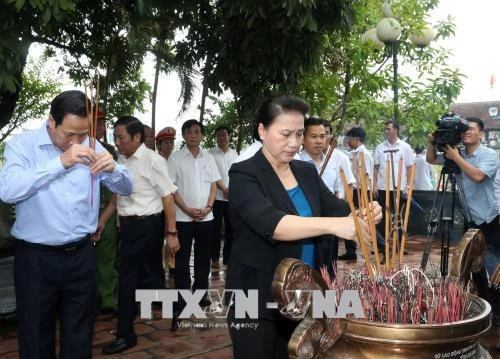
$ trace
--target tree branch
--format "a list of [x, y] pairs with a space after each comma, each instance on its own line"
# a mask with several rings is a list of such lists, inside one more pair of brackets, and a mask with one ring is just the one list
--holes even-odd
[[35, 36], [31, 35], [27, 38], [34, 42], [41, 43], [53, 46], [62, 49], [69, 51], [73, 53], [77, 53], [77, 51], [73, 48], [67, 45], [59, 43], [50, 39], [39, 36]]

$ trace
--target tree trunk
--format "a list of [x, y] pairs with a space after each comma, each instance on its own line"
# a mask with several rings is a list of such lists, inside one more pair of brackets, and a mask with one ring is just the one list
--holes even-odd
[[350, 61], [347, 61], [345, 69], [344, 86], [344, 91], [341, 110], [340, 119], [341, 117], [341, 123], [345, 123], [347, 119], [347, 110], [350, 94], [350, 83], [352, 74], [351, 71], [351, 66]]
[[156, 115], [156, 102], [157, 98], [158, 82], [159, 78], [161, 61], [160, 57], [156, 54], [156, 60], [155, 73], [153, 90], [152, 97], [152, 110], [151, 127], [154, 135], [156, 133], [155, 129]]
[[201, 102], [200, 107], [200, 113], [199, 122], [203, 124], [205, 110], [206, 100], [207, 95], [208, 97], [208, 81], [207, 79], [209, 74], [211, 63], [211, 57], [207, 56], [205, 67], [203, 73], [203, 85]]
[[[239, 128], [237, 140], [236, 145], [236, 150], [238, 154], [241, 152], [243, 144], [243, 140], [245, 135], [244, 126], [244, 113], [242, 103], [239, 98], [235, 96], [235, 106], [237, 113], [238, 118], [237, 121], [239, 124]], [[251, 133], [253, 137], [253, 126], [254, 126], [253, 122], [249, 125], [251, 125]]]

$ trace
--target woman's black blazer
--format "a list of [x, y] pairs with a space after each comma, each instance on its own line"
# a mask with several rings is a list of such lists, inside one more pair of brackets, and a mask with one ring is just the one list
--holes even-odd
[[[288, 214], [297, 215], [297, 211], [277, 175], [260, 149], [254, 156], [244, 161], [233, 164], [229, 172], [229, 205], [234, 236], [232, 245], [226, 289], [259, 289], [259, 301], [272, 301], [271, 286], [275, 268], [283, 258], [301, 258], [301, 241], [277, 241], [272, 238], [275, 229], [282, 217]], [[294, 160], [289, 164], [298, 183], [305, 195], [315, 217], [335, 217], [346, 216], [350, 213], [347, 203], [333, 195], [320, 178], [315, 167], [311, 164], [303, 161]], [[317, 242], [318, 264], [326, 264], [332, 259], [323, 253], [330, 251], [332, 235], [314, 238]], [[258, 303], [261, 307], [265, 303]]]

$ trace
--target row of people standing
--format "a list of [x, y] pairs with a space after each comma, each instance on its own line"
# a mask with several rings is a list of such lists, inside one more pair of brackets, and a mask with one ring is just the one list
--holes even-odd
[[[94, 247], [90, 239], [99, 240], [105, 228], [116, 229], [115, 224], [105, 225], [117, 212], [119, 225], [118, 309], [117, 339], [103, 348], [105, 354], [118, 353], [138, 343], [133, 324], [136, 313], [135, 292], [145, 268], [154, 268], [158, 244], [162, 247], [166, 237], [166, 251], [177, 257], [176, 286], [190, 288], [189, 264], [191, 232], [205, 236], [200, 242], [204, 247], [201, 258], [195, 259], [196, 272], [194, 288], [207, 288], [211, 253], [212, 232], [198, 229], [212, 220], [211, 213], [215, 198], [215, 186], [221, 178], [213, 156], [199, 148], [204, 127], [196, 121], [189, 121], [182, 126], [186, 147], [173, 156], [172, 171], [173, 184], [165, 159], [146, 147], [146, 128], [136, 117], [122, 116], [114, 125], [114, 139], [120, 156], [117, 162], [112, 155], [113, 149], [104, 142], [96, 142], [95, 149], [91, 148], [89, 138], [88, 99], [82, 91], [66, 91], [53, 98], [48, 119], [40, 129], [27, 132], [15, 137], [6, 145], [4, 166], [0, 174], [0, 200], [16, 204], [16, 219], [11, 232], [15, 239], [15, 281], [19, 331], [19, 352], [21, 358], [56, 357], [56, 319], [61, 321], [59, 358], [91, 358], [92, 337], [97, 295], [97, 275], [110, 286], [99, 283], [103, 307], [115, 307], [114, 284], [114, 259], [104, 259], [99, 267], [96, 256], [112, 255], [118, 243], [110, 241], [111, 249], [98, 242]], [[205, 198], [189, 182], [193, 174], [193, 168], [187, 168], [185, 159], [190, 157], [197, 172], [198, 186], [204, 188]], [[97, 137], [103, 137], [104, 122], [98, 118]], [[101, 184], [115, 194], [105, 195]], [[184, 211], [178, 211], [184, 204]]]
[[[390, 175], [390, 187], [386, 190], [386, 168], [387, 160], [392, 158], [392, 163], [397, 164], [401, 158], [403, 162], [401, 188], [406, 189], [406, 179], [410, 177], [410, 171], [414, 162], [413, 154], [410, 146], [399, 138], [399, 126], [397, 122], [389, 121], [385, 123], [385, 141], [376, 147], [373, 157], [365, 145], [366, 133], [364, 129], [360, 127], [351, 128], [346, 134], [347, 143], [352, 152], [353, 161], [352, 166], [347, 155], [340, 150], [334, 148], [327, 166], [323, 166], [329, 147], [329, 138], [331, 131], [331, 126], [329, 122], [319, 118], [310, 117], [305, 120], [304, 142], [302, 150], [299, 155], [301, 159], [315, 164], [318, 172], [323, 169], [321, 177], [329, 189], [340, 198], [345, 198], [344, 188], [340, 176], [340, 169], [344, 172], [348, 186], [348, 190], [352, 193], [354, 201], [357, 205], [358, 200], [356, 187], [360, 180], [360, 175], [367, 176], [368, 188], [372, 188], [373, 197], [378, 199], [383, 208], [385, 204], [385, 191], [390, 190], [390, 198], [393, 198], [394, 190], [396, 181]], [[344, 239], [346, 253], [338, 256], [339, 260], [356, 260], [356, 242]], [[359, 153], [363, 153], [365, 168], [360, 171]], [[332, 260], [337, 259], [337, 243], [333, 244]], [[379, 224], [378, 231], [383, 234], [385, 230], [383, 224]], [[379, 250], [383, 250], [384, 242], [379, 241], [382, 246]], [[392, 209], [395, 204], [391, 203]]]
[[[217, 128], [218, 146], [214, 156], [200, 147], [204, 133], [204, 126], [196, 120], [188, 120], [182, 126], [183, 148], [171, 154], [175, 133], [171, 130], [160, 131], [157, 137], [158, 149], [161, 156], [146, 147], [141, 130], [144, 126], [135, 118], [129, 116], [118, 119], [114, 126], [115, 142], [125, 164], [131, 162], [141, 166], [136, 171], [132, 171], [137, 184], [132, 195], [127, 199], [135, 203], [163, 203], [163, 212], [157, 207], [152, 216], [138, 211], [122, 216], [118, 205], [120, 232], [126, 229], [129, 235], [134, 236], [132, 228], [121, 228], [121, 222], [130, 218], [132, 224], [142, 233], [153, 225], [140, 222], [146, 217], [153, 216], [164, 220], [164, 231], [160, 230], [153, 240], [141, 248], [143, 255], [124, 257], [121, 250], [120, 260], [118, 302], [118, 324], [117, 339], [103, 348], [104, 353], [109, 354], [119, 353], [135, 345], [138, 341], [133, 329], [133, 323], [137, 308], [129, 306], [131, 295], [138, 288], [141, 268], [148, 259], [148, 254], [161, 259], [161, 248], [163, 244], [163, 238], [167, 238], [167, 250], [166, 257], [175, 255], [175, 288], [192, 290], [208, 289], [208, 281], [211, 259], [218, 260], [212, 252], [214, 237], [219, 241], [218, 251], [220, 251], [220, 222], [226, 210], [224, 200], [227, 196], [228, 179], [220, 177], [220, 171], [228, 171], [235, 154], [228, 147], [230, 130], [226, 128]], [[174, 317], [172, 321], [172, 331], [179, 327], [179, 315], [182, 311], [185, 303], [180, 301], [174, 304]], [[230, 251], [231, 233], [229, 218], [227, 216], [225, 250]], [[99, 228], [103, 226], [114, 209], [110, 203], [109, 208], [101, 218]], [[192, 247], [194, 250], [194, 282], [191, 284], [190, 263]], [[133, 277], [122, 274], [122, 268], [133, 268]], [[208, 298], [202, 298], [200, 305], [205, 306], [210, 304]], [[216, 201], [217, 186], [220, 191], [221, 204]], [[135, 238], [135, 246], [145, 242], [140, 238]], [[151, 195], [150, 201], [143, 201], [148, 191]], [[219, 227], [214, 229], [214, 218], [218, 219]], [[161, 194], [168, 192], [168, 202]], [[121, 277], [127, 282], [122, 284]], [[162, 183], [155, 180], [155, 175]], [[131, 141], [135, 144], [129, 147]], [[161, 177], [156, 176], [161, 172]], [[175, 202], [175, 214], [173, 209]]]

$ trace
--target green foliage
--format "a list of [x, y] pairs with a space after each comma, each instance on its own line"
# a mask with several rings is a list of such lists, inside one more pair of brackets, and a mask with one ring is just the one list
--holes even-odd
[[[215, 35], [219, 40], [219, 47], [214, 55], [217, 61], [208, 80], [212, 91], [218, 92], [222, 83], [223, 88], [231, 90], [238, 102], [242, 102], [244, 107], [249, 111], [264, 96], [269, 95], [275, 86], [290, 88], [302, 74], [318, 65], [320, 46], [323, 34], [335, 28], [347, 27], [350, 20], [350, 8], [342, 1], [321, 1], [289, 0], [280, 2], [223, 0], [218, 2], [217, 14], [224, 22], [224, 26], [220, 27]], [[208, 52], [215, 50], [209, 47]]]
[[55, 23], [59, 23], [63, 21], [67, 13], [75, 10], [75, 1], [71, 0], [32, 0], [28, 1], [20, 0], [6, 0], [0, 13], [0, 91], [4, 91], [15, 92], [21, 85], [19, 78], [15, 75], [22, 72], [28, 52], [29, 45], [31, 41], [32, 32], [42, 31], [51, 31]]
[[[227, 126], [231, 131], [230, 147], [234, 148], [239, 152], [242, 147], [251, 143], [251, 127], [248, 122], [243, 122], [238, 120], [238, 114], [235, 100], [221, 100], [213, 96], [209, 96], [210, 100], [216, 105], [218, 106], [218, 113], [215, 113], [211, 110], [206, 110], [206, 115], [204, 124], [205, 128], [205, 134], [203, 147], [208, 149], [216, 146], [215, 129], [220, 126]], [[239, 137], [237, 135], [242, 133], [245, 134], [240, 137], [244, 138], [243, 144], [238, 142]]]
[[[250, 140], [252, 110], [263, 97], [276, 93], [295, 93], [310, 101], [312, 114], [339, 120], [339, 124], [358, 123], [367, 127], [370, 141], [379, 142], [384, 121], [392, 116], [392, 61], [377, 65], [383, 54], [361, 43], [361, 35], [382, 18], [379, 0], [282, 0], [278, 1], [252, 0], [180, 0], [175, 2], [158, 0], [28, 0], [6, 0], [6, 10], [0, 13], [0, 129], [10, 113], [2, 106], [6, 97], [12, 106], [17, 96], [5, 97], [5, 91], [19, 91], [29, 45], [33, 42], [44, 43], [64, 51], [65, 65], [71, 78], [78, 84], [94, 76], [96, 68], [100, 76], [101, 96], [109, 117], [142, 110], [142, 101], [152, 91], [140, 74], [145, 55], [151, 51], [160, 63], [160, 69], [165, 72], [176, 71], [181, 79], [183, 106], [187, 105], [193, 94], [193, 76], [199, 71], [203, 76], [203, 82], [215, 95], [229, 89], [235, 97], [233, 101], [219, 103], [221, 115], [208, 114], [207, 126], [227, 121], [234, 132], [233, 139], [238, 150]], [[423, 134], [428, 128], [429, 119], [435, 119], [460, 92], [462, 74], [446, 66], [450, 52], [433, 45], [420, 53], [421, 59], [415, 62], [401, 55], [398, 81], [400, 90], [400, 119], [411, 142], [420, 143]], [[392, 0], [392, 9], [403, 28], [401, 40], [406, 41], [411, 33], [422, 29], [429, 11], [437, 6], [439, 0]], [[449, 18], [435, 26], [436, 39], [451, 37], [456, 29]], [[409, 64], [417, 73], [417, 80], [402, 71]], [[182, 31], [183, 38], [175, 38]]]
[[[366, 0], [353, 3], [355, 20], [352, 33], [332, 33], [323, 39], [322, 66], [304, 75], [292, 91], [310, 101], [311, 113], [334, 120], [340, 118], [340, 131], [349, 123], [363, 125], [367, 131], [367, 143], [373, 145], [381, 141], [383, 137], [383, 126], [385, 121], [393, 117], [393, 74], [392, 59], [379, 64], [383, 54], [369, 45], [361, 43], [361, 36], [368, 29], [374, 27], [382, 17], [379, 1]], [[453, 36], [455, 27], [450, 18], [435, 27], [436, 39], [429, 47], [419, 50], [412, 45], [402, 46], [399, 57], [398, 85], [399, 91], [399, 120], [402, 126], [402, 135], [408, 138], [412, 146], [426, 144], [426, 134], [433, 129], [435, 121], [461, 92], [463, 75], [456, 69], [449, 68], [447, 64], [451, 52], [435, 45], [438, 39]], [[401, 40], [405, 44], [411, 32], [418, 32], [424, 24], [428, 11], [437, 6], [438, 0], [419, 1], [409, 0], [392, 1], [392, 10], [403, 28]], [[406, 51], [420, 58], [416, 62], [406, 55]], [[411, 77], [407, 72], [409, 68], [413, 68]]]
[[151, 91], [151, 86], [142, 76], [140, 69], [137, 69], [135, 73], [128, 74], [128, 82], [119, 82], [113, 87], [108, 100], [107, 113], [107, 118], [117, 117], [123, 115], [130, 115], [137, 111], [142, 113], [145, 111], [144, 106], [144, 100]]
[[27, 64], [23, 76], [23, 86], [11, 120], [8, 125], [1, 129], [0, 134], [0, 143], [15, 130], [19, 130], [27, 121], [41, 119], [47, 115], [49, 109], [50, 101], [59, 93], [60, 85], [58, 76], [51, 71], [46, 69], [39, 64], [45, 64], [46, 58], [42, 56], [38, 58], [30, 59]]

